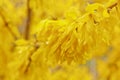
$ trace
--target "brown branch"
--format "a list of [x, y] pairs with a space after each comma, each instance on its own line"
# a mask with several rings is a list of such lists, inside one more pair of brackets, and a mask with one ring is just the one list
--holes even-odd
[[0, 15], [3, 21], [5, 26], [14, 38], [16, 41], [17, 37], [14, 32], [13, 32], [9, 26], [9, 24], [2, 13], [0, 11]]
[[31, 15], [30, 2], [30, 0], [27, 0], [27, 20], [25, 30], [25, 39], [29, 39], [29, 35], [30, 27]]
[[40, 45], [39, 46], [38, 41], [35, 36], [35, 40], [36, 40], [34, 44], [34, 48], [35, 47], [33, 51], [31, 51], [28, 57], [28, 61], [29, 61], [25, 69], [24, 73], [27, 73], [32, 61], [32, 59], [31, 58], [34, 53], [39, 49]]
[[30, 54], [28, 57], [28, 61], [29, 61], [25, 69], [24, 73], [27, 73], [32, 61], [32, 60], [31, 56], [37, 51], [39, 47], [35, 47], [35, 48]]
[[108, 13], [110, 13], [110, 10], [117, 6], [117, 2], [107, 7], [108, 9]]
[[113, 4], [109, 6], [108, 5], [108, 9], [112, 9], [113, 7], [117, 6], [117, 2]]

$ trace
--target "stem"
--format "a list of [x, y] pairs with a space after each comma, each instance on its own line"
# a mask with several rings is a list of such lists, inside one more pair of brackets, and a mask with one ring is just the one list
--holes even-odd
[[108, 9], [111, 9], [117, 5], [117, 2], [113, 4], [108, 7]]
[[9, 26], [9, 24], [2, 13], [0, 11], [0, 14], [5, 26], [14, 38], [15, 39], [17, 39], [17, 37], [15, 33], [13, 32]]
[[30, 1], [31, 0], [27, 0], [27, 19], [25, 31], [25, 39], [29, 39], [30, 24], [31, 19], [30, 15], [31, 17], [31, 14], [30, 3], [29, 5]]
[[29, 61], [25, 69], [24, 73], [27, 73], [30, 66], [31, 66], [32, 60], [31, 58], [34, 53], [39, 49], [40, 45], [38, 43], [37, 39], [35, 38], [36, 41], [34, 43], [34, 50], [30, 52], [29, 56], [28, 57], [28, 61]]

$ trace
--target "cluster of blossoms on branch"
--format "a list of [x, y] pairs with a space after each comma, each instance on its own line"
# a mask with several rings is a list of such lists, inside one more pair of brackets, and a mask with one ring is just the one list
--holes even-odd
[[120, 43], [120, 0], [63, 0], [0, 0], [0, 80], [118, 80], [120, 75], [120, 54], [119, 56], [120, 51], [119, 47]]

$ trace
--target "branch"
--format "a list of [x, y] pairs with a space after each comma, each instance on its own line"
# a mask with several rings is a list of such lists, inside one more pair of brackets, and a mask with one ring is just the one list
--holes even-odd
[[31, 14], [30, 3], [29, 5], [30, 1], [31, 0], [27, 0], [27, 19], [25, 31], [25, 39], [28, 39], [29, 37], [30, 26], [31, 16], [30, 18]]
[[0, 15], [3, 21], [5, 26], [14, 38], [16, 41], [17, 37], [16, 34], [13, 32], [9, 26], [9, 24], [2, 13], [0, 11]]
[[109, 6], [108, 5], [108, 9], [112, 9], [113, 7], [117, 6], [117, 2], [113, 4]]
[[35, 50], [31, 51], [28, 57], [28, 61], [29, 61], [24, 71], [24, 73], [27, 73], [30, 66], [31, 66], [32, 60], [31, 58], [35, 52], [39, 49], [40, 46], [37, 39], [36, 40], [36, 36], [35, 36], [34, 49]]

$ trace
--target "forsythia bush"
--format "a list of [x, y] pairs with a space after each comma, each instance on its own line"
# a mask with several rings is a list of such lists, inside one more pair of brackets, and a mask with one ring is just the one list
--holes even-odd
[[120, 51], [119, 47], [120, 43], [120, 0], [0, 0], [0, 80], [119, 80], [120, 78], [120, 54], [119, 56]]

